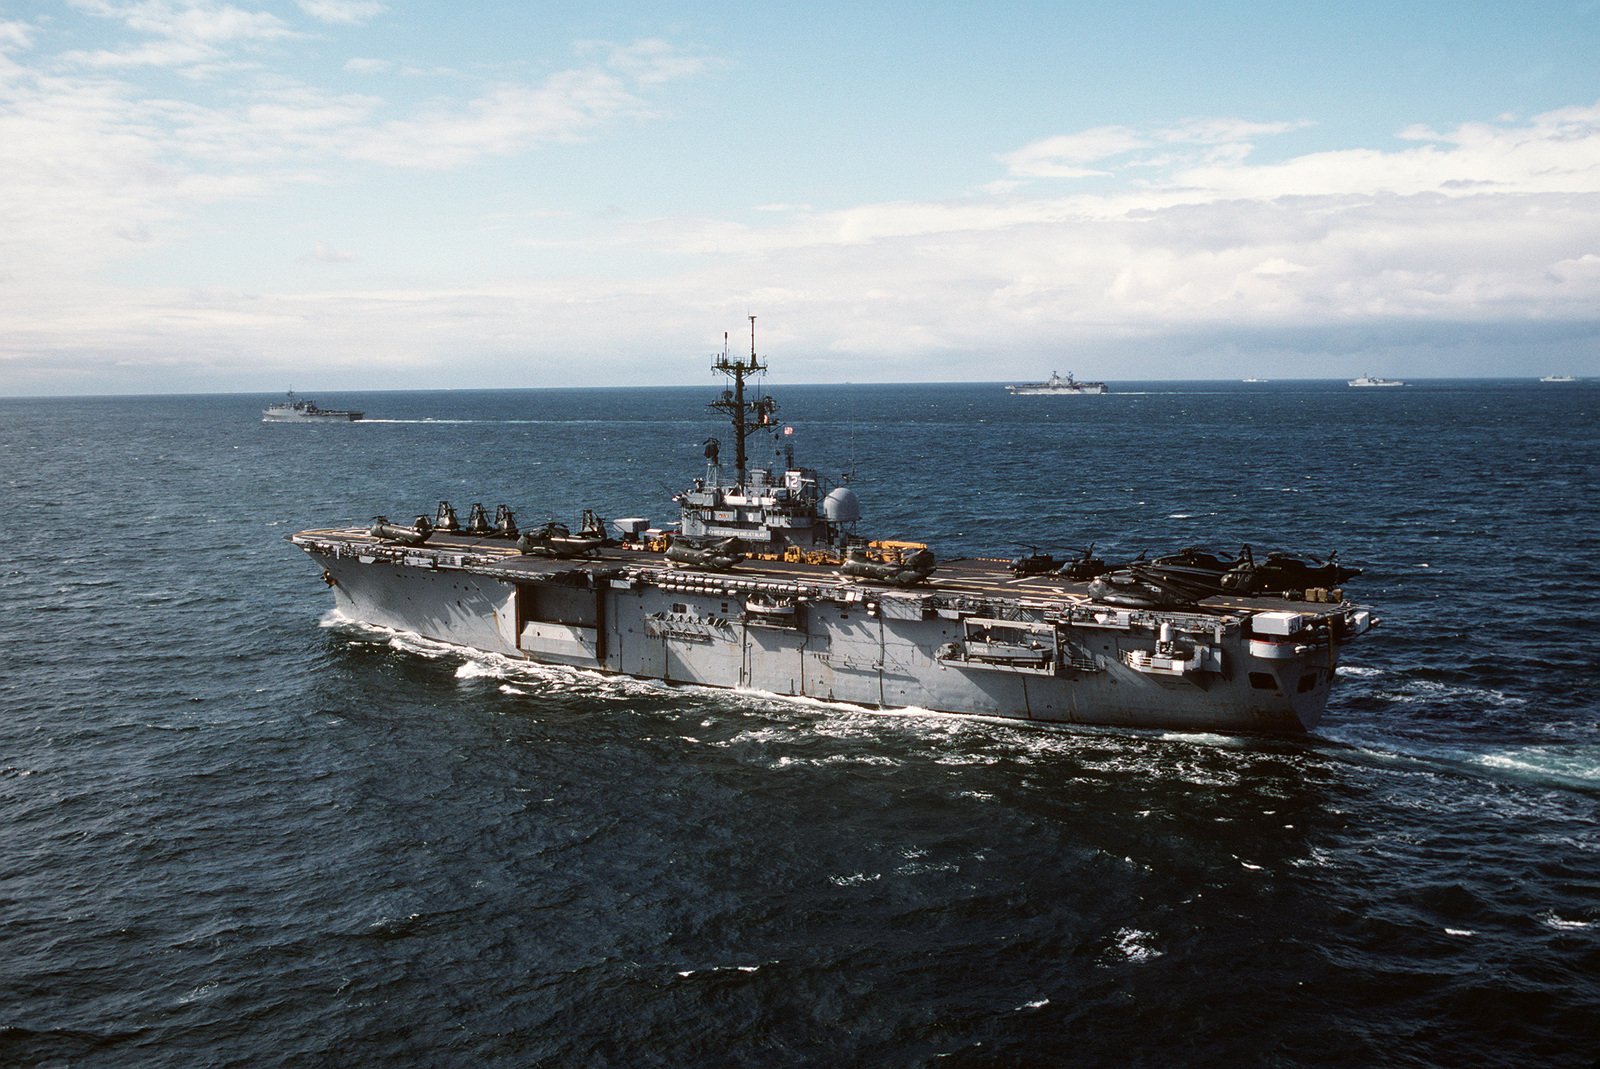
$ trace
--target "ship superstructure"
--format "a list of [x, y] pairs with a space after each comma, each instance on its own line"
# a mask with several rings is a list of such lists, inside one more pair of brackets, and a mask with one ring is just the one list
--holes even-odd
[[[726, 344], [712, 368], [727, 377], [731, 385], [707, 407], [729, 419], [735, 452], [731, 473], [723, 465], [719, 438], [705, 440], [706, 475], [695, 480], [692, 487], [674, 498], [681, 511], [679, 530], [684, 540], [738, 538], [752, 554], [781, 554], [791, 548], [805, 551], [817, 546], [837, 544], [843, 530], [859, 518], [859, 504], [854, 492], [842, 486], [823, 496], [816, 470], [795, 465], [792, 445], [787, 443], [789, 428], [778, 434], [777, 402], [768, 394], [750, 395], [749, 380], [767, 370], [755, 352], [754, 319], [751, 315], [751, 350], [748, 360], [729, 357]], [[749, 442], [753, 436], [765, 442], [783, 438], [781, 470], [750, 465]]]
[[[848, 486], [825, 492], [814, 470], [795, 464], [771, 397], [748, 389], [765, 368], [755, 353], [753, 319], [751, 356], [714, 362], [730, 386], [710, 407], [728, 418], [735, 455], [730, 471], [714, 438], [705, 442], [705, 473], [678, 497], [677, 531], [654, 529], [646, 518], [618, 520], [614, 537], [591, 512], [575, 536], [559, 523], [520, 533], [504, 505], [492, 526], [479, 504], [465, 529], [442, 502], [435, 520], [300, 532], [290, 538], [320, 564], [343, 617], [515, 658], [650, 679], [839, 701], [879, 708], [910, 708], [1058, 722], [1227, 731], [1305, 731], [1322, 716], [1343, 647], [1377, 622], [1369, 610], [1344, 600], [1340, 586], [1356, 569], [1243, 549], [1231, 558], [1194, 549], [1166, 557], [1110, 565], [1088, 554], [1062, 562], [1041, 554], [1015, 561], [968, 559], [940, 561], [921, 543], [869, 539], [856, 533], [860, 504]], [[752, 441], [773, 446], [774, 469], [753, 465], [747, 447]]]

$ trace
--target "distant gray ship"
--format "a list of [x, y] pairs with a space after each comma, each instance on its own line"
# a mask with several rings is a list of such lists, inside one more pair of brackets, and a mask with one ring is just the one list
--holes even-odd
[[1398, 387], [1406, 385], [1402, 380], [1387, 379], [1364, 374], [1352, 380], [1348, 380], [1347, 385], [1351, 387], [1369, 388], [1378, 387]]
[[1093, 395], [1106, 394], [1108, 390], [1105, 382], [1078, 382], [1070, 371], [1064, 378], [1054, 371], [1047, 382], [1010, 385], [1006, 387], [1008, 392], [1015, 395]]
[[[703, 475], [675, 498], [679, 519], [662, 531], [641, 517], [616, 521], [614, 531], [589, 511], [576, 532], [556, 522], [523, 532], [503, 504], [492, 521], [480, 503], [462, 525], [448, 502], [408, 524], [301, 531], [289, 537], [319, 564], [342, 617], [509, 657], [656, 680], [808, 697], [889, 709], [920, 709], [1054, 722], [1200, 730], [1302, 732], [1322, 717], [1343, 647], [1378, 623], [1369, 609], [1344, 601], [1339, 585], [1359, 572], [1336, 563], [1241, 551], [1231, 558], [1193, 549], [1169, 556], [1109, 565], [1088, 551], [1064, 561], [1038, 552], [1008, 562], [966, 558], [939, 563], [925, 544], [859, 537], [860, 501], [849, 487], [824, 488], [815, 469], [796, 465], [772, 396], [747, 394], [747, 380], [767, 370], [755, 353], [753, 317], [749, 360], [721, 355], [713, 364], [732, 384], [709, 406], [730, 420], [734, 461], [725, 467], [717, 438], [705, 442]], [[773, 446], [774, 468], [750, 465], [746, 446], [751, 438]]]
[[308, 399], [297, 398], [293, 391], [289, 391], [286, 400], [269, 405], [263, 412], [263, 422], [302, 422], [355, 421], [363, 418], [363, 412], [355, 411], [322, 409]]

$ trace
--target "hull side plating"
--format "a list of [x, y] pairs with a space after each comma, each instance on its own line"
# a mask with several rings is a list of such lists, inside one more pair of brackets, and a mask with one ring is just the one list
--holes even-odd
[[[324, 566], [340, 612], [348, 618], [508, 657], [675, 683], [793, 695], [887, 709], [907, 708], [1063, 723], [1199, 730], [1300, 732], [1314, 728], [1326, 704], [1340, 643], [1327, 635], [1352, 635], [1350, 606], [1317, 606], [1324, 630], [1288, 644], [1251, 635], [1247, 616], [1093, 610], [1076, 601], [982, 604], [929, 591], [913, 593], [835, 582], [783, 580], [796, 609], [779, 620], [747, 609], [750, 579], [685, 573], [652, 564], [515, 569], [515, 557], [483, 566], [465, 554], [430, 548], [390, 552], [384, 560], [354, 531], [294, 536]], [[1001, 655], [973, 636], [1008, 623], [979, 615], [1005, 611], [1020, 619], [1039, 650], [1035, 661], [1007, 646]], [[1177, 649], [1160, 641], [1163, 622], [1188, 637]]]

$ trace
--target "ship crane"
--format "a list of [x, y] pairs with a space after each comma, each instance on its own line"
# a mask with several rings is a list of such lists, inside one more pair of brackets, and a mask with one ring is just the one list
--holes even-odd
[[734, 385], [708, 406], [711, 410], [723, 412], [730, 417], [734, 433], [736, 485], [744, 485], [747, 478], [747, 437], [758, 430], [772, 427], [778, 408], [776, 400], [769, 395], [746, 399], [745, 385], [747, 376], [766, 373], [767, 367], [758, 359], [755, 348], [755, 315], [750, 315], [751, 335], [751, 348], [748, 362], [729, 357], [726, 332], [724, 352], [713, 366], [714, 370], [728, 376]]

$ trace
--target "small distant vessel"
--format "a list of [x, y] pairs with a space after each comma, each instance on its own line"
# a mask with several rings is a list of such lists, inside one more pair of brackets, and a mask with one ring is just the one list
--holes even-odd
[[1371, 376], [1365, 374], [1355, 379], [1348, 380], [1348, 387], [1397, 387], [1406, 385], [1402, 380], [1394, 380]]
[[1049, 380], [1041, 383], [1029, 383], [1006, 386], [1007, 391], [1014, 395], [1061, 395], [1106, 394], [1108, 390], [1105, 382], [1078, 382], [1070, 371], [1064, 378], [1057, 372], [1053, 371]]
[[308, 399], [297, 398], [293, 391], [289, 391], [286, 400], [269, 405], [264, 411], [263, 422], [337, 422], [362, 420], [363, 412], [355, 411], [322, 409]]
[[1548, 375], [1541, 378], [1540, 381], [1546, 383], [1572, 383], [1577, 381], [1572, 375]]
[[1271, 380], [1255, 377], [1248, 377], [1241, 380], [1244, 383], [1266, 383]]

